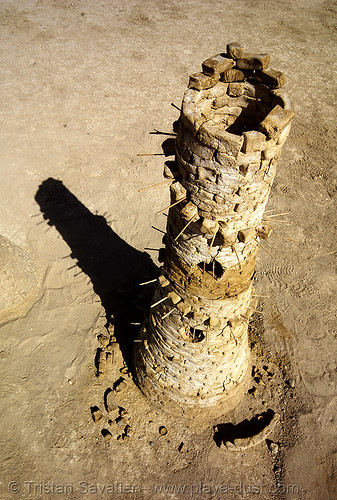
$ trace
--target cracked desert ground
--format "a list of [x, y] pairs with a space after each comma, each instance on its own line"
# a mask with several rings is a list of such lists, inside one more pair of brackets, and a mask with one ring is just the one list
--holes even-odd
[[[1, 65], [0, 262], [1, 405], [1, 500], [37, 498], [204, 499], [268, 498], [322, 500], [336, 498], [336, 278], [335, 274], [336, 184], [334, 89], [336, 14], [333, 1], [157, 0], [0, 0]], [[136, 156], [145, 153], [162, 153], [163, 135], [150, 133], [156, 130], [172, 133], [179, 107], [191, 73], [199, 71], [202, 60], [225, 50], [226, 44], [237, 40], [251, 51], [270, 53], [272, 67], [287, 74], [286, 88], [297, 112], [282, 154], [267, 208], [283, 220], [274, 224], [275, 236], [267, 240], [259, 253], [254, 286], [261, 296], [258, 313], [252, 317], [250, 330], [253, 368], [250, 390], [233, 412], [213, 419], [205, 412], [203, 420], [185, 420], [151, 405], [135, 385], [127, 368], [138, 326], [152, 289], [138, 285], [156, 276], [162, 236], [167, 217], [155, 213], [170, 203], [168, 185], [138, 192], [140, 188], [162, 181], [164, 162], [171, 158], [162, 155]], [[214, 442], [214, 425], [228, 423], [237, 424], [271, 408], [281, 417], [267, 438], [250, 449], [230, 451]], [[113, 348], [113, 363], [97, 378], [97, 348], [113, 333], [117, 340]], [[127, 382], [123, 391], [117, 392], [118, 414], [106, 411], [103, 396], [121, 377]], [[115, 317], [115, 332], [104, 327], [107, 306]], [[128, 439], [122, 439], [117, 415], [133, 430]], [[92, 408], [99, 407], [103, 417], [95, 422]]]

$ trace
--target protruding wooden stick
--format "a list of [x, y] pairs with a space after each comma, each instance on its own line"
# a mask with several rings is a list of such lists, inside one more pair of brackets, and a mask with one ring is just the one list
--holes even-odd
[[165, 153], [139, 153], [135, 156], [160, 156], [165, 155]]
[[262, 219], [262, 222], [270, 222], [275, 223], [273, 222], [286, 223], [291, 223], [291, 221], [282, 220], [274, 219], [273, 220], [267, 219]]
[[270, 237], [271, 236], [272, 236], [282, 239], [289, 241], [295, 242], [299, 242], [298, 241], [291, 238], [285, 237], [271, 233]]
[[260, 311], [251, 307], [248, 307], [248, 309], [252, 310], [252, 311], [257, 313], [264, 314], [264, 312], [262, 311]]
[[180, 108], [176, 105], [173, 103], [171, 103], [171, 106], [175, 108], [179, 111], [181, 111], [181, 108]]
[[215, 241], [216, 234], [215, 232], [212, 238], [210, 246], [208, 252], [209, 255], [211, 252], [214, 241]]
[[153, 308], [159, 304], [163, 302], [169, 298], [170, 297], [166, 296], [150, 306], [150, 308]]
[[165, 184], [169, 183], [167, 182], [172, 182], [172, 179], [167, 179], [165, 180], [151, 185], [138, 189], [138, 193], [139, 192], [152, 188]]
[[179, 237], [183, 234], [186, 229], [192, 222], [195, 218], [196, 217], [196, 213], [188, 222], [179, 233], [175, 238], [174, 241], [177, 241]]
[[170, 311], [161, 317], [161, 320], [163, 320], [172, 313], [174, 309], [171, 309]]
[[166, 232], [154, 226], [151, 226], [151, 228], [152, 228], [163, 234], [166, 234]]
[[166, 210], [168, 210], [174, 206], [178, 204], [186, 199], [186, 196], [184, 196], [184, 197], [175, 202], [167, 207], [164, 208], [157, 212], [156, 211], [156, 215], [157, 215], [165, 211]]
[[273, 214], [266, 216], [269, 218], [275, 217], [279, 216], [286, 215], [290, 214], [292, 212], [285, 212], [283, 213]]
[[271, 253], [262, 245], [260, 241], [258, 241], [255, 237], [255, 239], [260, 247], [269, 255], [272, 257], [273, 257]]
[[157, 278], [156, 278], [154, 279], [153, 279], [149, 281], [140, 283], [139, 285], [141, 286], [149, 284], [157, 281]]
[[239, 256], [237, 252], [235, 244], [234, 243], [233, 248], [235, 253], [239, 264], [240, 269], [242, 270], [242, 266], [240, 261]]
[[174, 133], [168, 133], [160, 131], [159, 131], [156, 129], [154, 129], [154, 132], [150, 132], [151, 135], [157, 134], [160, 135], [172, 136], [176, 137], [176, 134]]

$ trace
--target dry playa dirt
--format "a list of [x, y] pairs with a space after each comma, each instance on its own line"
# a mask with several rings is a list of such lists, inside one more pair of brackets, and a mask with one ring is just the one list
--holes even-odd
[[[1, 69], [1, 174], [0, 261], [1, 465], [0, 500], [60, 498], [180, 499], [336, 499], [337, 438], [336, 433], [336, 255], [335, 64], [336, 9], [333, 1], [307, 0], [287, 1], [127, 0], [0, 0]], [[156, 213], [169, 204], [168, 183], [162, 183], [164, 163], [173, 159], [165, 141], [173, 131], [190, 74], [201, 71], [200, 62], [222, 51], [233, 40], [252, 50], [271, 54], [271, 66], [286, 73], [286, 89], [296, 109], [291, 131], [281, 155], [267, 208], [274, 232], [259, 251], [254, 286], [260, 301], [248, 327], [253, 367], [248, 391], [234, 410], [214, 418], [206, 412], [202, 418], [187, 418], [161, 410], [142, 395], [131, 376], [132, 349], [154, 288], [150, 281], [160, 274], [158, 257], [166, 224], [166, 215]], [[138, 189], [156, 183], [162, 184], [142, 192]], [[111, 315], [114, 321], [107, 327], [106, 317]]]

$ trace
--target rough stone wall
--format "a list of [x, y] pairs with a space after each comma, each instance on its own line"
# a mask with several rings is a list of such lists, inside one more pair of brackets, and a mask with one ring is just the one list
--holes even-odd
[[172, 174], [171, 195], [171, 207], [168, 215], [163, 272], [158, 281], [150, 310], [135, 348], [135, 372], [138, 385], [145, 394], [163, 406], [187, 413], [199, 409], [217, 407], [222, 414], [235, 406], [245, 390], [249, 373], [248, 320], [258, 304], [253, 295], [252, 282], [260, 240], [269, 236], [271, 228], [262, 218], [275, 174], [282, 147], [289, 133], [293, 112], [286, 93], [279, 88], [286, 82], [283, 73], [268, 68], [270, 59], [268, 55], [246, 54], [240, 44], [227, 45], [227, 54], [219, 54], [202, 63], [203, 72], [192, 75], [183, 99], [176, 143], [176, 156], [177, 170]]

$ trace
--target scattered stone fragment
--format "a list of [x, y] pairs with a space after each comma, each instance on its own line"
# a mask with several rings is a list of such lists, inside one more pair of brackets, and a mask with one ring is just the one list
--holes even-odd
[[134, 432], [132, 428], [131, 429], [130, 425], [126, 425], [125, 430], [125, 432], [124, 430], [126, 436], [130, 437], [133, 436]]
[[265, 84], [266, 85], [270, 88], [272, 88], [276, 89], [281, 87], [285, 85], [286, 81], [285, 75], [281, 72], [275, 70], [271, 68], [269, 68], [262, 71], [258, 71], [254, 74], [254, 78], [258, 81]]
[[212, 87], [216, 84], [217, 80], [213, 77], [208, 76], [202, 73], [195, 73], [190, 76], [189, 85], [188, 83], [188, 88], [193, 89], [199, 90], [203, 90], [208, 89]]
[[266, 69], [269, 65], [270, 61], [270, 56], [267, 54], [245, 54], [244, 57], [239, 59], [236, 64], [238, 69], [249, 70], [262, 70]]
[[288, 385], [290, 386], [288, 387], [295, 388], [295, 381], [294, 379], [290, 379], [286, 381], [287, 385]]
[[107, 412], [111, 412], [116, 410], [118, 409], [118, 405], [115, 397], [115, 393], [112, 389], [108, 389], [105, 394], [105, 404]]
[[106, 354], [106, 365], [107, 369], [111, 368], [112, 363], [113, 365], [114, 355], [114, 351], [107, 351]]
[[123, 417], [117, 417], [116, 420], [115, 420], [119, 427], [125, 427], [127, 424], [127, 422], [125, 418]]
[[129, 370], [127, 366], [123, 366], [120, 370], [120, 374], [121, 373], [126, 375], [129, 374]]
[[121, 379], [117, 381], [114, 388], [116, 392], [121, 392], [126, 389], [127, 385], [127, 384], [124, 379]]
[[100, 409], [96, 406], [92, 407], [91, 406], [91, 411], [92, 417], [94, 422], [97, 422], [102, 419], [103, 415]]
[[271, 440], [268, 444], [268, 447], [272, 454], [277, 454], [279, 452], [279, 448], [278, 444], [272, 441]]
[[208, 59], [202, 63], [202, 68], [204, 74], [212, 77], [219, 78], [220, 73], [233, 67], [235, 63], [233, 59], [228, 58], [220, 54], [218, 54]]
[[159, 431], [160, 435], [165, 436], [167, 433], [168, 432], [166, 427], [165, 426], [161, 426], [159, 429]]
[[102, 432], [102, 435], [106, 441], [111, 441], [113, 437], [111, 433], [106, 429], [102, 429], [101, 434]]
[[128, 414], [127, 410], [121, 407], [119, 409], [119, 414], [120, 416], [124, 416]]
[[227, 448], [235, 448], [235, 444], [228, 440], [224, 443], [226, 447]]
[[179, 452], [183, 452], [185, 448], [184, 442], [181, 442], [179, 446], [178, 445], [178, 450]]

